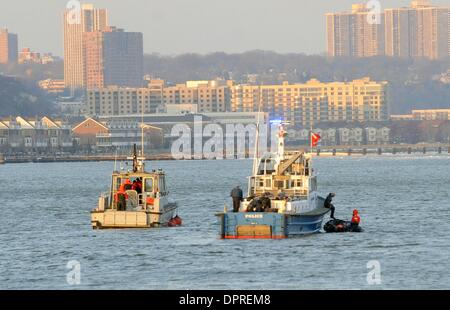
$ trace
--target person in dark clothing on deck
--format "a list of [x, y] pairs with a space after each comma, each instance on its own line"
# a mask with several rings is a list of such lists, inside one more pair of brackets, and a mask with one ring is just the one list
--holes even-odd
[[132, 185], [132, 190], [135, 190], [138, 194], [142, 194], [142, 182], [139, 178], [135, 180]]
[[239, 212], [241, 202], [243, 199], [243, 193], [239, 186], [237, 186], [231, 191], [230, 196], [232, 197], [233, 203], [233, 212], [237, 213], [238, 212]]
[[333, 219], [335, 219], [334, 215], [335, 211], [335, 208], [333, 204], [332, 205], [332, 200], [335, 196], [335, 194], [334, 193], [330, 193], [325, 200], [324, 205], [324, 207], [330, 209], [331, 211], [331, 215], [329, 216]]

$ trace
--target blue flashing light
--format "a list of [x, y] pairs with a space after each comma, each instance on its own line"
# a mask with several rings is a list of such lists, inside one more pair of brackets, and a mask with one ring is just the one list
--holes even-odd
[[277, 119], [273, 119], [275, 120], [270, 120], [270, 123], [273, 124], [282, 124], [283, 122], [283, 120]]

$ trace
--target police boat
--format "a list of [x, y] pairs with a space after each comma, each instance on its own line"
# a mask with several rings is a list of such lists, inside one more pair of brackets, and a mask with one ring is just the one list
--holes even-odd
[[[289, 152], [285, 151], [285, 139], [287, 135], [285, 128], [286, 123], [280, 122], [278, 126], [279, 131], [277, 137], [277, 152], [267, 154], [259, 158], [256, 150], [252, 176], [249, 178], [248, 195], [240, 205], [238, 212], [229, 212], [226, 207], [223, 213], [216, 214], [220, 223], [220, 238], [225, 239], [278, 239], [302, 236], [320, 232], [324, 217], [330, 210], [324, 206], [325, 199], [317, 193], [317, 178], [313, 169], [313, 159], [312, 150], [315, 143], [311, 142], [311, 149], [309, 153], [302, 151]], [[319, 137], [311, 131], [311, 140]]]

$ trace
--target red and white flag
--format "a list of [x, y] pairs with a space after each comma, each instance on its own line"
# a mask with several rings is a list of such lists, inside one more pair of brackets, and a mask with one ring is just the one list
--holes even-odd
[[312, 133], [311, 138], [311, 143], [313, 147], [316, 147], [317, 146], [319, 141], [321, 140], [321, 136], [320, 135], [316, 133]]

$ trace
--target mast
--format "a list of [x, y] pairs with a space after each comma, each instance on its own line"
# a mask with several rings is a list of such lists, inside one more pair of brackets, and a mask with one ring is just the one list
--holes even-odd
[[141, 126], [141, 153], [139, 158], [137, 152], [136, 144], [134, 145], [133, 164], [133, 169], [135, 173], [139, 171], [140, 172], [144, 172], [145, 170], [145, 156], [144, 135], [144, 126], [145, 128], [144, 121], [144, 111], [145, 107], [144, 104], [144, 100], [142, 100], [141, 111], [141, 123], [140, 128]]
[[310, 160], [308, 167], [310, 171], [309, 172], [310, 177], [312, 176], [312, 172], [313, 158], [313, 151], [314, 147], [313, 142], [313, 125], [311, 122], [310, 131], [310, 157], [309, 162]]
[[133, 155], [133, 171], [135, 174], [138, 170], [138, 161], [137, 152], [137, 148], [136, 144], [134, 144]]
[[259, 134], [260, 128], [260, 121], [261, 107], [261, 103], [259, 104], [258, 113], [256, 130], [256, 134], [255, 139], [256, 139], [255, 144], [254, 158], [253, 163], [253, 175], [256, 176], [258, 171], [259, 155], [259, 140], [260, 132]]
[[285, 134], [284, 125], [282, 122], [279, 126], [278, 139], [278, 156], [280, 163], [283, 159], [284, 161], [285, 145]]
[[250, 197], [253, 193], [251, 192], [252, 188], [252, 179], [253, 181], [253, 190], [255, 193], [256, 189], [256, 177], [258, 173], [259, 163], [259, 142], [260, 132], [259, 134], [260, 128], [260, 124], [261, 106], [261, 102], [259, 102], [258, 113], [256, 131], [255, 137], [256, 141], [255, 142], [255, 146], [253, 162], [253, 168], [252, 175], [249, 179], [248, 194]]
[[117, 152], [117, 146], [115, 151], [114, 166], [114, 172], [117, 171], [117, 159], [118, 153], [117, 155], [118, 150]]
[[314, 149], [313, 140], [313, 123], [311, 123], [310, 128], [310, 156], [308, 166], [308, 190], [308, 200], [309, 200], [311, 192], [311, 187], [312, 183], [311, 182], [313, 175], [313, 147]]
[[142, 148], [141, 153], [141, 157], [145, 158], [144, 157], [144, 100], [142, 100], [141, 113], [141, 146]]

